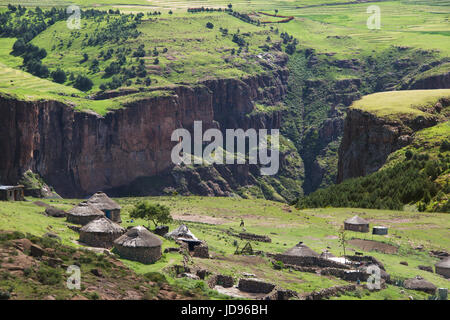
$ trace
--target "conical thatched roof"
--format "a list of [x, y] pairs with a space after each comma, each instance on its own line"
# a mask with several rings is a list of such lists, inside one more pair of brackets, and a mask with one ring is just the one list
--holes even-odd
[[120, 245], [126, 247], [130, 247], [134, 248], [139, 247], [158, 247], [162, 245], [162, 241], [155, 235], [149, 231], [145, 227], [139, 226], [130, 229], [123, 235], [114, 241], [114, 245]]
[[182, 224], [176, 229], [166, 234], [166, 237], [176, 239], [180, 239], [180, 238], [184, 239], [199, 240], [195, 236], [188, 228], [186, 225]]
[[300, 241], [297, 245], [290, 249], [285, 252], [284, 251], [284, 255], [298, 256], [305, 257], [319, 257], [319, 254], [314, 251], [305, 245], [301, 242]]
[[121, 208], [119, 204], [107, 196], [105, 193], [101, 192], [96, 192], [92, 197], [87, 200], [88, 203], [95, 206], [96, 207], [101, 210], [120, 210]]
[[450, 257], [449, 257], [445, 259], [444, 259], [441, 261], [435, 264], [436, 267], [445, 268], [449, 268], [450, 270]]
[[345, 223], [349, 224], [360, 225], [364, 225], [369, 224], [369, 221], [366, 220], [362, 218], [357, 215], [353, 216], [353, 217], [346, 220], [345, 219]]
[[86, 202], [81, 202], [76, 206], [69, 211], [68, 213], [69, 215], [78, 216], [84, 216], [82, 217], [89, 216], [100, 216], [98, 217], [104, 216], [104, 212], [100, 210], [94, 206]]
[[125, 232], [125, 229], [105, 217], [104, 217], [97, 219], [90, 222], [79, 230], [82, 232], [91, 233], [109, 233], [113, 234], [117, 233], [121, 233]]

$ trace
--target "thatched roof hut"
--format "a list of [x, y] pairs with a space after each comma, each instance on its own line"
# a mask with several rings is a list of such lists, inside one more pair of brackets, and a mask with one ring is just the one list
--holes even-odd
[[148, 264], [152, 263], [160, 259], [162, 242], [160, 238], [149, 231], [144, 227], [138, 226], [130, 229], [123, 235], [118, 238], [114, 241], [114, 246], [122, 258], [137, 261]]
[[104, 212], [100, 210], [86, 202], [81, 202], [67, 213], [67, 221], [73, 223], [78, 224], [85, 225], [94, 220], [105, 216]]
[[88, 203], [94, 206], [98, 209], [104, 212], [106, 217], [111, 220], [120, 224], [121, 220], [120, 213], [121, 207], [119, 204], [110, 198], [103, 192], [96, 192], [92, 197], [87, 200]]
[[302, 243], [304, 242], [299, 242], [297, 245], [283, 253], [283, 255], [293, 256], [302, 257], [319, 257], [319, 254], [314, 251], [307, 246]]
[[171, 232], [167, 233], [165, 236], [166, 238], [173, 239], [177, 241], [181, 241], [188, 244], [189, 251], [193, 251], [197, 245], [198, 246], [199, 245], [203, 242], [197, 238], [189, 229], [186, 225], [182, 224], [176, 229]]
[[369, 221], [366, 220], [362, 218], [357, 215], [354, 216], [344, 221], [344, 229], [347, 230], [361, 232], [369, 232]]
[[171, 238], [177, 240], [190, 240], [199, 241], [197, 237], [192, 233], [186, 225], [182, 224], [176, 229], [171, 232], [167, 233], [166, 236], [167, 238]]
[[450, 257], [448, 257], [435, 264], [435, 267], [436, 273], [441, 275], [445, 277], [446, 278], [450, 278]]
[[109, 248], [113, 246], [113, 242], [125, 232], [125, 229], [105, 217], [103, 217], [92, 221], [87, 224], [80, 229], [80, 241], [88, 245], [95, 247], [100, 247]]

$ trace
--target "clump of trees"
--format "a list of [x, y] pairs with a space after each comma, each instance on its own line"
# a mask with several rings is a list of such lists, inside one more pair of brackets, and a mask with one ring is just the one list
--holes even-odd
[[80, 75], [78, 75], [75, 80], [74, 85], [74, 87], [82, 91], [87, 91], [91, 90], [93, 86], [93, 82], [88, 78], [84, 76]]
[[[405, 204], [417, 204], [419, 211], [446, 211], [450, 206], [449, 199], [445, 200], [445, 194], [450, 193], [450, 188], [447, 184], [443, 186], [435, 182], [436, 177], [450, 171], [450, 157], [443, 157], [432, 160], [425, 154], [411, 155], [411, 159], [397, 164], [393, 167], [384, 169], [364, 177], [349, 179], [337, 185], [318, 190], [305, 197], [300, 198], [296, 204], [298, 208], [337, 207], [354, 207], [380, 209], [402, 210]], [[441, 205], [434, 206], [433, 204], [443, 200]]]
[[53, 81], [61, 84], [65, 82], [67, 78], [66, 73], [62, 70], [59, 67], [57, 70], [52, 72], [51, 75], [53, 79]]

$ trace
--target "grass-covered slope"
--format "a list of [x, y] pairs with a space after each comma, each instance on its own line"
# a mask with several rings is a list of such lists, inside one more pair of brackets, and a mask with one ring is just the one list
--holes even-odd
[[[213, 273], [221, 273], [240, 278], [244, 272], [254, 273], [257, 277], [303, 294], [337, 285], [349, 284], [337, 278], [285, 269], [276, 270], [266, 256], [246, 256], [234, 255], [235, 243], [242, 247], [247, 242], [226, 233], [231, 230], [238, 233], [241, 217], [245, 222], [247, 232], [270, 236], [272, 243], [252, 242], [253, 249], [274, 253], [281, 253], [301, 241], [320, 254], [326, 248], [336, 256], [342, 256], [342, 250], [338, 238], [338, 231], [344, 220], [356, 214], [368, 219], [373, 225], [384, 225], [389, 227], [389, 236], [368, 235], [348, 231], [348, 239], [356, 238], [377, 241], [397, 248], [397, 253], [384, 253], [380, 251], [367, 251], [351, 244], [347, 246], [346, 252], [361, 251], [380, 260], [393, 279], [403, 279], [420, 275], [440, 287], [447, 287], [448, 281], [438, 275], [417, 269], [419, 265], [433, 266], [439, 259], [428, 255], [429, 250], [446, 250], [450, 244], [448, 215], [440, 213], [428, 213], [414, 214], [399, 211], [339, 208], [298, 210], [285, 204], [262, 200], [241, 200], [229, 198], [189, 197], [122, 198], [116, 199], [122, 207], [123, 227], [148, 224], [143, 220], [130, 221], [129, 212], [136, 203], [144, 199], [168, 206], [175, 221], [169, 225], [172, 230], [184, 222], [198, 238], [207, 241], [212, 259], [192, 258], [189, 263], [190, 267], [204, 268]], [[14, 230], [40, 237], [49, 231], [61, 237], [65, 252], [80, 247], [76, 242], [78, 234], [68, 228], [65, 219], [43, 216], [44, 208], [33, 203], [36, 199], [26, 202], [2, 203], [0, 207], [0, 230]], [[162, 259], [155, 264], [147, 265], [123, 259], [119, 260], [137, 273], [143, 275], [153, 272], [163, 273], [170, 285], [176, 288], [193, 290], [195, 294], [217, 298], [225, 298], [205, 289], [204, 281], [175, 278], [170, 267], [176, 264], [182, 264], [183, 256], [174, 252], [164, 253]], [[335, 298], [340, 299], [407, 299], [411, 295], [416, 299], [425, 299], [427, 295], [391, 285], [376, 293], [361, 289]], [[96, 280], [89, 272], [93, 268], [101, 268], [107, 279], [113, 271], [101, 256], [86, 253], [87, 259], [78, 260], [84, 273], [88, 273], [86, 281]], [[54, 206], [67, 210], [81, 200], [43, 200]], [[93, 298], [91, 285], [86, 285], [81, 291], [75, 290], [69, 297], [65, 292], [61, 292], [60, 298], [68, 298], [76, 294]], [[43, 298], [44, 289], [49, 288], [46, 294], [52, 294], [51, 287], [38, 287], [37, 294], [28, 297]], [[23, 287], [22, 280], [9, 278], [0, 285], [17, 283], [18, 289]], [[163, 239], [163, 249], [176, 246], [175, 242]], [[136, 289], [141, 282], [140, 277], [136, 277]], [[64, 257], [64, 261], [71, 263], [72, 257]], [[413, 249], [419, 245], [423, 245], [423, 250]], [[399, 263], [407, 260], [408, 266]], [[97, 290], [101, 298], [103, 291]], [[36, 277], [33, 271], [30, 278]], [[8, 265], [7, 260], [1, 265]]]
[[388, 118], [392, 119], [405, 117], [412, 119], [418, 116], [429, 117], [433, 116], [432, 112], [429, 112], [439, 100], [445, 98], [450, 99], [450, 89], [439, 89], [435, 90], [409, 90], [382, 92], [372, 94], [365, 96], [361, 99], [354, 102], [350, 108], [361, 110], [371, 113], [380, 118]]

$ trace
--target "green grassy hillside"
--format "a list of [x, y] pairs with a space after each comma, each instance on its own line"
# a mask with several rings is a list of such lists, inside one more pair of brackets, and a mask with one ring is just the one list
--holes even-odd
[[[252, 242], [253, 249], [274, 253], [283, 252], [301, 241], [320, 253], [326, 248], [338, 257], [343, 254], [338, 239], [338, 230], [345, 219], [357, 214], [369, 220], [372, 225], [384, 225], [389, 227], [389, 236], [380, 236], [350, 232], [346, 235], [350, 239], [375, 240], [397, 248], [397, 254], [369, 251], [364, 252], [380, 260], [394, 279], [403, 279], [419, 275], [439, 286], [448, 286], [448, 281], [435, 274], [417, 269], [418, 265], [432, 265], [439, 260], [427, 254], [429, 250], [444, 250], [450, 246], [449, 222], [448, 215], [439, 213], [411, 213], [399, 211], [337, 208], [299, 210], [284, 204], [262, 200], [241, 200], [222, 198], [194, 197], [154, 197], [147, 200], [169, 206], [175, 222], [169, 225], [172, 229], [185, 222], [197, 238], [207, 241], [212, 259], [192, 258], [190, 265], [238, 277], [244, 272], [252, 273], [263, 279], [275, 283], [284, 288], [295, 290], [302, 294], [336, 285], [346, 284], [346, 282], [333, 277], [325, 277], [310, 273], [274, 269], [266, 256], [244, 256], [234, 255], [236, 242], [242, 247], [246, 242], [227, 234], [228, 230], [240, 231], [239, 220], [244, 219], [247, 232], [267, 235], [272, 239], [271, 243]], [[62, 244], [73, 247], [80, 247], [76, 242], [78, 235], [67, 227], [66, 219], [46, 217], [42, 213], [44, 208], [34, 204], [35, 199], [29, 199], [33, 201], [12, 203], [2, 202], [0, 209], [0, 229], [14, 230], [41, 236], [48, 231], [54, 233], [62, 238]], [[186, 287], [195, 287], [199, 281], [173, 278], [169, 267], [182, 262], [182, 255], [175, 253], [165, 253], [160, 261], [151, 265], [146, 265], [121, 259], [123, 263], [139, 273], [157, 272], [165, 274], [170, 283]], [[386, 289], [375, 293], [360, 289], [356, 292], [340, 296], [340, 299], [379, 299], [408, 299], [409, 294], [418, 299], [424, 299], [427, 295], [390, 285]], [[132, 206], [144, 198], [121, 198], [116, 200], [123, 206], [122, 213], [123, 226], [147, 224], [144, 220], [130, 221], [129, 214]], [[79, 200], [43, 200], [62, 209], [70, 209]], [[163, 240], [163, 249], [175, 246], [175, 242]], [[350, 244], [346, 251], [365, 251], [360, 248]], [[422, 250], [413, 249], [420, 245], [424, 246]], [[399, 263], [403, 261], [408, 261], [408, 266]]]
[[418, 116], [429, 117], [433, 117], [432, 113], [427, 112], [427, 110], [434, 106], [441, 98], [450, 98], [450, 89], [441, 89], [439, 90], [413, 90], [395, 91], [375, 93], [370, 95], [365, 96], [361, 99], [354, 102], [350, 108], [357, 109], [371, 113], [382, 118], [394, 118], [403, 117], [412, 119]]

